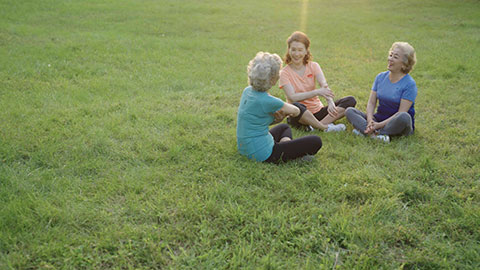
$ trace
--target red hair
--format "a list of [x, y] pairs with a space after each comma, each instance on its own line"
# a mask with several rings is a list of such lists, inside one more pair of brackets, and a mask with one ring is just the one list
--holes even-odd
[[290, 35], [287, 40], [287, 51], [285, 57], [285, 62], [287, 65], [291, 63], [292, 60], [290, 55], [289, 54], [289, 50], [292, 42], [298, 42], [303, 43], [306, 49], [307, 53], [304, 58], [303, 62], [305, 65], [313, 58], [309, 50], [310, 42], [309, 38], [308, 37], [305, 33], [298, 31], [296, 31]]

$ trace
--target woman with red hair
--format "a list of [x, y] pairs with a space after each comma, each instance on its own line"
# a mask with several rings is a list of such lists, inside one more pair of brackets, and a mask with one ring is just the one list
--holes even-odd
[[[334, 94], [328, 86], [326, 79], [323, 72], [318, 63], [312, 61], [312, 56], [309, 50], [310, 45], [310, 41], [307, 35], [296, 30], [287, 40], [287, 52], [285, 56], [285, 62], [286, 66], [280, 71], [280, 81], [279, 86], [284, 90], [288, 102], [296, 106], [301, 110], [301, 114], [296, 117], [288, 117], [288, 123], [295, 127], [311, 130], [311, 127], [327, 132], [336, 131], [344, 131], [346, 128], [344, 124], [333, 124], [333, 122], [345, 116], [345, 110], [350, 107], [355, 107], [356, 101], [354, 97], [350, 96], [342, 98], [338, 100], [333, 100]], [[325, 97], [328, 105], [326, 106], [320, 101], [319, 96]], [[316, 82], [320, 87], [316, 89]]]

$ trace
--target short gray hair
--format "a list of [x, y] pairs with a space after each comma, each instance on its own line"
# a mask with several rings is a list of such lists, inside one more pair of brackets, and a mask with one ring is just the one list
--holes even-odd
[[258, 52], [254, 58], [250, 61], [247, 68], [248, 78], [248, 82], [252, 87], [256, 91], [264, 92], [268, 90], [272, 87], [272, 79], [278, 79], [280, 69], [282, 65], [282, 61], [280, 57], [276, 54], [271, 54], [267, 52]]
[[416, 63], [416, 54], [414, 49], [409, 43], [405, 42], [397, 42], [393, 43], [391, 48], [389, 52], [391, 52], [396, 48], [400, 48], [403, 53], [402, 58], [402, 60], [406, 67], [402, 67], [402, 71], [406, 74], [408, 74], [413, 68]]

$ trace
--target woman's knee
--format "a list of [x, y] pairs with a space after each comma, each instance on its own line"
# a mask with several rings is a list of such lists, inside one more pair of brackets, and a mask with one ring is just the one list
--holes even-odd
[[286, 137], [290, 139], [292, 139], [292, 133], [291, 129], [289, 125], [284, 123], [282, 123], [278, 125], [281, 132], [280, 133], [280, 137], [279, 141]]
[[277, 125], [278, 127], [279, 128], [283, 130], [289, 129], [290, 128], [288, 124], [284, 123], [279, 124]]
[[346, 108], [346, 109], [351, 107], [355, 107], [357, 103], [356, 99], [352, 96], [348, 96], [344, 98], [341, 106], [342, 107]]
[[298, 116], [294, 117], [288, 117], [288, 123], [294, 127], [301, 127], [302, 125], [299, 121], [301, 120], [304, 114], [307, 110], [306, 106], [298, 102], [295, 102], [291, 104], [295, 106], [300, 109], [300, 113]]
[[346, 117], [348, 118], [354, 115], [355, 114], [356, 114], [357, 109], [353, 107], [348, 107], [345, 112]]
[[349, 103], [349, 107], [355, 107], [357, 103], [356, 99], [352, 96], [348, 96]]
[[322, 141], [320, 137], [318, 136], [312, 135], [310, 136], [309, 137], [311, 147], [312, 145], [312, 150], [314, 150], [312, 154], [315, 154], [321, 149], [322, 145]]
[[408, 124], [410, 124], [411, 126], [412, 120], [411, 115], [406, 112], [400, 112], [397, 116], [398, 120], [403, 123]]

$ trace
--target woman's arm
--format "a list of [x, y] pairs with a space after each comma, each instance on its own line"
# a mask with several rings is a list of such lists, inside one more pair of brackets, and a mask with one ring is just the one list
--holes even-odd
[[377, 123], [373, 121], [373, 117], [374, 111], [376, 107], [377, 101], [377, 92], [372, 90], [370, 94], [369, 101], [368, 99], [366, 112], [367, 118], [367, 127], [365, 131], [364, 132], [368, 134], [370, 134], [374, 132], [375, 130], [374, 124]]
[[323, 72], [321, 68], [320, 67], [320, 72], [315, 76], [317, 81], [320, 86], [321, 87], [330, 90], [331, 94], [331, 95], [324, 96], [326, 99], [328, 107], [328, 112], [332, 117], [336, 117], [336, 116], [338, 112], [335, 103], [333, 99], [334, 95], [332, 91], [328, 88], [328, 84], [325, 77]]
[[370, 94], [369, 99], [367, 103], [367, 107], [366, 111], [367, 117], [367, 123], [373, 121], [373, 117], [374, 111], [376, 107], [377, 101], [377, 92], [372, 90]]
[[320, 72], [315, 76], [318, 83], [319, 83], [320, 87], [324, 88], [328, 88], [328, 84], [326, 80], [325, 76], [321, 68], [320, 67]]
[[300, 109], [297, 107], [291, 104], [285, 102], [283, 107], [279, 110], [281, 112], [287, 116], [297, 117], [300, 113]]
[[322, 96], [326, 97], [328, 96], [333, 97], [333, 94], [330, 89], [326, 88], [321, 88], [312, 90], [312, 91], [296, 93], [294, 88], [291, 84], [287, 84], [282, 87], [288, 99], [292, 102], [296, 102], [311, 98], [317, 96]]
[[381, 122], [375, 123], [374, 126], [375, 130], [381, 129], [381, 128], [385, 127], [390, 120], [395, 117], [398, 113], [403, 112], [408, 112], [413, 103], [412, 101], [404, 99], [401, 99], [400, 105], [397, 113], [396, 113], [390, 117]]
[[285, 102], [282, 108], [274, 113], [274, 122], [273, 120], [272, 124], [280, 123], [286, 116], [290, 116], [295, 117], [299, 115], [300, 113], [300, 109], [297, 107], [291, 104]]
[[294, 88], [291, 84], [287, 84], [282, 87], [289, 101], [290, 100], [292, 102], [296, 102], [311, 98], [316, 96], [319, 94], [317, 89], [310, 91], [306, 92], [296, 93]]

